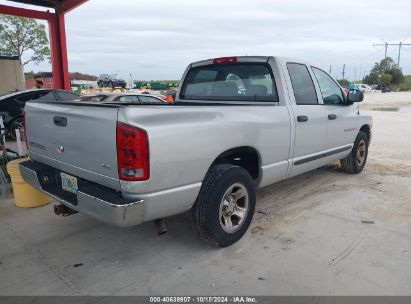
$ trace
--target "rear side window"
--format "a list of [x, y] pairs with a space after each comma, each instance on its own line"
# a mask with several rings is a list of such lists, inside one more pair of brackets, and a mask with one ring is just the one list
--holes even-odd
[[189, 70], [185, 79], [180, 95], [180, 99], [195, 100], [239, 101], [256, 101], [269, 102], [278, 101], [278, 96], [274, 80], [272, 74], [268, 65], [263, 63], [237, 63], [235, 64], [219, 64], [196, 67]]
[[312, 79], [306, 66], [302, 64], [294, 63], [287, 63], [287, 67], [290, 77], [292, 84], [293, 89], [296, 102], [296, 104], [301, 105], [318, 104], [318, 101], [316, 91]]

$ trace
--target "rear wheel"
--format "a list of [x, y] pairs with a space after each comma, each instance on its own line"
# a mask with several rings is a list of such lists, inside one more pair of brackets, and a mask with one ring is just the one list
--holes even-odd
[[342, 170], [347, 173], [352, 174], [356, 174], [361, 172], [365, 166], [368, 154], [369, 139], [365, 132], [360, 131], [357, 136], [352, 150], [350, 154], [345, 158], [340, 161]]
[[254, 212], [256, 199], [254, 182], [249, 173], [243, 168], [236, 166], [223, 164], [212, 167], [207, 174], [205, 178], [197, 200], [191, 210], [191, 217], [194, 230], [201, 238], [211, 245], [215, 246], [226, 247], [238, 241], [246, 232], [251, 222]]

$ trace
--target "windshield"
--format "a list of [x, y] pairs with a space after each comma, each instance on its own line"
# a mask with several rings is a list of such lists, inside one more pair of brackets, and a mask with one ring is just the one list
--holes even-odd
[[258, 101], [269, 102], [278, 101], [278, 96], [274, 80], [272, 74], [268, 65], [264, 63], [238, 63], [236, 64], [227, 64], [202, 66], [191, 69], [187, 74], [180, 96], [181, 100], [207, 100], [230, 101]]

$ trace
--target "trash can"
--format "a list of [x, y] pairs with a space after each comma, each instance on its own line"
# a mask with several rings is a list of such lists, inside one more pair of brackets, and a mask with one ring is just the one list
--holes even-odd
[[49, 203], [53, 200], [51, 198], [45, 195], [24, 181], [20, 173], [19, 167], [19, 163], [27, 160], [27, 158], [24, 158], [11, 161], [7, 164], [7, 171], [11, 178], [12, 185], [15, 203], [18, 207], [27, 208], [38, 207]]

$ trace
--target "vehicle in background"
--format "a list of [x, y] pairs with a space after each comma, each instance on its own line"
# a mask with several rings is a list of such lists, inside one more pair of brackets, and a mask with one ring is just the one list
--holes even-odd
[[101, 88], [105, 87], [114, 88], [126, 88], [127, 84], [126, 81], [118, 77], [117, 75], [101, 74], [98, 79], [97, 82], [98, 87]]
[[56, 214], [83, 213], [110, 224], [121, 226], [131, 226], [154, 220], [164, 233], [162, 218], [189, 211], [193, 227], [199, 236], [211, 245], [226, 247], [239, 240], [246, 232], [252, 220], [256, 204], [256, 189], [301, 174], [339, 160], [342, 171], [352, 174], [361, 173], [366, 163], [371, 135], [372, 117], [360, 111], [357, 103], [363, 100], [363, 93], [352, 89], [346, 96], [337, 82], [324, 70], [300, 60], [267, 56], [243, 56], [211, 59], [190, 64], [185, 71], [174, 104], [160, 103], [154, 105], [114, 102], [82, 103], [65, 103], [63, 108], [57, 103], [29, 102], [26, 108], [27, 140], [30, 160], [20, 163], [20, 171], [25, 181], [61, 202]]
[[359, 90], [364, 93], [368, 93], [376, 91], [372, 88], [372, 87], [366, 84], [356, 84], [358, 90]]
[[40, 90], [29, 90], [12, 92], [0, 95], [0, 114], [3, 118], [7, 134], [15, 141], [16, 137], [14, 130], [17, 129], [22, 129], [23, 115], [25, 104], [26, 102], [31, 100], [54, 101], [64, 101], [78, 99], [79, 95], [71, 92], [60, 90], [38, 89]]
[[379, 84], [377, 85], [375, 85], [374, 89], [383, 92], [381, 93], [391, 92], [391, 89], [386, 87], [385, 85]]
[[120, 102], [151, 103], [164, 103], [164, 100], [155, 96], [152, 96], [144, 94], [140, 94], [132, 92], [102, 92], [104, 93], [93, 94], [80, 96], [79, 101], [96, 102]]
[[164, 101], [166, 101], [166, 95], [159, 91], [151, 90], [143, 90], [142, 92], [141, 90], [141, 94], [149, 95], [157, 97], [163, 100]]

